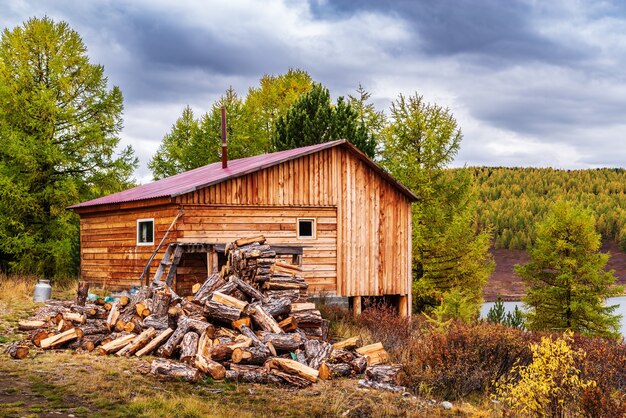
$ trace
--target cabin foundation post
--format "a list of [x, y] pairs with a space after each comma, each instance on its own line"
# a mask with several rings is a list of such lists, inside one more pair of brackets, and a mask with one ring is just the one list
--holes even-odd
[[403, 316], [401, 317], [406, 317], [410, 316], [410, 310], [411, 308], [409, 303], [409, 299], [408, 295], [401, 295], [399, 296], [398, 309], [399, 315]]
[[352, 305], [353, 315], [355, 318], [361, 314], [362, 310], [362, 297], [360, 296], [356, 296], [351, 298], [352, 302]]

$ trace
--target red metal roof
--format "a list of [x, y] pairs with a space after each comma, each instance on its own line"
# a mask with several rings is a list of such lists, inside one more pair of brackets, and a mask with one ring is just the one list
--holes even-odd
[[173, 197], [191, 192], [218, 183], [294, 159], [326, 149], [341, 145], [347, 148], [354, 153], [382, 176], [400, 189], [400, 191], [412, 200], [417, 200], [416, 196], [346, 140], [333, 141], [289, 150], [255, 156], [228, 161], [228, 167], [223, 170], [221, 162], [214, 163], [130, 189], [74, 205], [68, 208], [75, 209], [99, 205], [112, 204], [165, 197]]

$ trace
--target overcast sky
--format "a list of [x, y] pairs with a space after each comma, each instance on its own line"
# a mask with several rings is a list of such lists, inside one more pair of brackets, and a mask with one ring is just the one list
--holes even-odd
[[426, 100], [450, 107], [463, 129], [464, 139], [455, 165], [547, 166], [573, 168], [626, 166], [626, 4], [620, 1], [459, 0], [379, 1], [257, 1], [149, 0], [117, 1], [34, 1], [0, 0], [0, 26], [13, 28], [30, 17], [47, 15], [55, 20], [66, 20], [84, 39], [92, 62], [102, 64], [111, 85], [119, 85], [125, 97], [123, 143], [133, 146], [142, 163], [135, 176], [144, 183], [152, 178], [145, 165], [186, 104], [202, 114], [231, 84], [241, 96], [265, 74], [282, 74], [291, 67], [305, 70], [330, 89], [332, 96], [352, 94], [359, 83], [371, 92], [378, 108], [386, 110], [397, 94], [423, 94]]

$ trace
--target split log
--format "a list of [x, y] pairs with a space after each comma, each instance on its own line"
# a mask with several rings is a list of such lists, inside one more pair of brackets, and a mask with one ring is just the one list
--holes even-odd
[[267, 361], [266, 366], [269, 370], [276, 369], [288, 373], [297, 375], [310, 381], [314, 383], [317, 380], [319, 373], [316, 369], [310, 367], [302, 364], [294, 360], [289, 359], [277, 358], [273, 358]]
[[200, 378], [200, 372], [187, 364], [161, 359], [156, 359], [151, 364], [151, 369], [150, 373], [160, 377], [183, 379], [183, 380], [195, 382]]
[[119, 305], [123, 307], [124, 307], [129, 304], [130, 300], [131, 299], [127, 296], [124, 295], [119, 298]]
[[164, 291], [157, 291], [154, 295], [153, 299], [152, 314], [158, 317], [163, 317], [167, 316], [167, 314], [171, 300], [171, 294]]
[[120, 317], [120, 313], [118, 309], [118, 304], [116, 301], [112, 306], [107, 317], [106, 323], [108, 327], [112, 330]]
[[364, 379], [360, 379], [358, 382], [359, 387], [371, 388], [376, 389], [389, 391], [401, 393], [406, 391], [406, 388], [402, 386], [399, 386], [387, 383], [383, 383]]
[[382, 383], [397, 384], [397, 375], [401, 368], [401, 365], [377, 365], [368, 367], [365, 372], [366, 377], [370, 380]]
[[225, 376], [226, 379], [242, 383], [272, 384], [279, 385], [283, 383], [283, 380], [277, 376], [272, 375], [264, 371], [245, 371], [227, 370]]
[[381, 342], [376, 343], [361, 347], [355, 350], [359, 354], [363, 355], [367, 360], [368, 365], [371, 366], [388, 362], [389, 360], [389, 354], [385, 350]]
[[212, 339], [210, 335], [206, 331], [201, 334], [199, 339], [198, 346], [197, 355], [201, 355], [210, 358], [210, 349], [212, 346]]
[[204, 309], [204, 314], [207, 318], [227, 323], [230, 323], [235, 320], [239, 319], [241, 313], [240, 309], [231, 306], [225, 305], [211, 300], [206, 302]]
[[224, 285], [224, 279], [218, 274], [213, 274], [207, 278], [198, 291], [194, 295], [192, 301], [200, 305], [204, 305], [208, 299], [210, 299], [212, 293], [220, 287]]
[[265, 312], [275, 318], [280, 316], [287, 315], [292, 311], [292, 304], [290, 298], [281, 298], [277, 299], [272, 299], [262, 305]]
[[367, 358], [363, 356], [357, 354], [357, 355], [350, 363], [351, 366], [356, 374], [359, 375], [364, 373], [366, 369], [368, 364], [367, 362]]
[[279, 334], [283, 333], [283, 331], [273, 317], [267, 314], [261, 305], [257, 303], [251, 305], [250, 311], [250, 315], [255, 323], [264, 331], [273, 332]]
[[83, 334], [78, 328], [72, 328], [62, 333], [53, 336], [45, 339], [41, 340], [40, 347], [44, 349], [49, 348], [53, 348], [70, 341], [76, 339], [81, 338]]
[[36, 330], [44, 327], [47, 325], [47, 321], [39, 320], [20, 320], [18, 323], [18, 329], [24, 331], [32, 330]]
[[314, 303], [306, 302], [299, 302], [297, 303], [293, 303], [291, 308], [291, 312], [294, 313], [299, 312], [312, 311], [316, 310], [316, 306]]
[[14, 359], [19, 359], [19, 360], [23, 359], [27, 357], [29, 353], [29, 347], [20, 343], [17, 342], [12, 344], [7, 347], [6, 352]]
[[77, 324], [84, 324], [86, 321], [86, 317], [85, 315], [81, 313], [71, 312], [66, 312], [62, 314], [63, 318], [63, 320], [68, 321], [70, 321]]
[[175, 350], [182, 340], [184, 336], [189, 330], [189, 325], [188, 318], [181, 316], [178, 322], [175, 330], [166, 342], [161, 346], [157, 352], [159, 356], [166, 357], [171, 357]]
[[279, 325], [283, 331], [288, 332], [290, 332], [296, 330], [298, 326], [297, 322], [294, 318], [290, 316], [283, 320], [283, 321], [279, 322]]
[[32, 336], [31, 341], [36, 347], [40, 347], [41, 345], [41, 341], [47, 338], [54, 336], [56, 334], [46, 331], [41, 331], [36, 333]]
[[89, 283], [85, 281], [79, 281], [77, 289], [76, 304], [76, 305], [83, 306], [85, 305], [88, 295], [89, 287]]
[[247, 326], [242, 324], [237, 329], [245, 336], [249, 338], [254, 346], [257, 347], [264, 348], [265, 346], [264, 344], [251, 329]]
[[263, 284], [263, 288], [267, 290], [298, 290], [302, 289], [303, 290], [309, 287], [304, 283], [297, 282], [279, 281], [273, 281], [273, 278], [272, 281], [268, 281]]
[[291, 316], [295, 318], [298, 323], [298, 326], [302, 328], [314, 328], [321, 327], [322, 323], [322, 318], [321, 313], [317, 310], [313, 310], [293, 312], [293, 303]]
[[309, 366], [314, 369], [318, 369], [323, 362], [328, 358], [333, 349], [329, 343], [321, 341], [314, 340], [310, 340], [305, 342], [304, 347], [307, 360]]
[[271, 343], [276, 350], [281, 351], [287, 351], [289, 352], [294, 351], [301, 347], [305, 342], [301, 335], [296, 333], [283, 334], [279, 334], [262, 331], [260, 333], [260, 340], [264, 343]]
[[248, 327], [250, 327], [251, 323], [251, 321], [249, 317], [244, 317], [232, 322], [232, 324], [231, 324], [234, 329], [239, 329], [240, 326], [244, 325]]
[[259, 301], [263, 303], [267, 303], [268, 299], [259, 291], [247, 283], [236, 277], [229, 279], [236, 285], [239, 290], [251, 298], [255, 300]]
[[240, 311], [244, 311], [248, 305], [248, 303], [231, 296], [218, 292], [220, 291], [214, 291], [211, 300], [218, 303], [236, 308]]
[[185, 334], [180, 345], [181, 354], [180, 355], [180, 361], [192, 365], [195, 363], [195, 359], [198, 347], [199, 335], [195, 332], [192, 331]]
[[349, 363], [354, 360], [355, 356], [352, 352], [346, 350], [338, 349], [333, 348], [331, 353], [328, 358], [328, 361], [332, 363]]
[[232, 342], [225, 344], [228, 346], [233, 350], [237, 348], [247, 348], [251, 346], [252, 346], [252, 339], [244, 335], [238, 335]]
[[320, 379], [327, 380], [331, 378], [350, 377], [354, 374], [354, 371], [350, 364], [342, 363], [335, 364], [329, 363], [323, 363], [318, 370], [320, 374]]
[[233, 349], [226, 345], [221, 344], [219, 345], [213, 345], [210, 350], [210, 359], [217, 361], [225, 361], [231, 359], [232, 353], [233, 353]]
[[203, 318], [204, 314], [203, 309], [202, 307], [185, 299], [184, 298], [181, 302], [182, 308], [184, 314], [190, 317], [197, 318]]
[[144, 347], [157, 335], [157, 331], [153, 328], [148, 328], [141, 333], [137, 336], [126, 346], [120, 350], [116, 354], [119, 356], [130, 356], [134, 354], [139, 350]]
[[114, 353], [121, 349], [133, 341], [137, 336], [133, 334], [128, 334], [124, 335], [98, 347], [97, 351], [102, 355]]
[[125, 331], [130, 332], [136, 333], [137, 334], [141, 333], [144, 329], [145, 328], [150, 328], [150, 326], [144, 324], [144, 323], [141, 318], [137, 317], [132, 317], [131, 322], [126, 325], [125, 330]]
[[333, 348], [337, 350], [352, 350], [360, 346], [361, 344], [361, 340], [359, 336], [355, 336], [355, 337], [348, 338], [344, 340], [337, 342], [333, 344]]
[[144, 326], [154, 328], [158, 330], [162, 330], [168, 328], [168, 319], [167, 315], [161, 316], [160, 317], [154, 314], [146, 317], [142, 321]]
[[237, 364], [241, 363], [245, 364], [260, 365], [264, 364], [265, 360], [269, 357], [269, 351], [267, 348], [251, 347], [245, 348], [241, 347], [233, 350], [232, 355], [232, 361]]
[[249, 237], [245, 238], [241, 238], [235, 241], [235, 246], [240, 247], [247, 245], [256, 243], [261, 244], [265, 243], [266, 239], [262, 234], [258, 236]]
[[159, 334], [151, 341], [144, 347], [135, 353], [135, 356], [140, 357], [144, 355], [149, 354], [161, 345], [174, 331], [173, 329], [167, 328]]
[[221, 364], [211, 359], [204, 355], [198, 354], [195, 359], [195, 367], [204, 373], [211, 376], [214, 380], [221, 380], [225, 378], [226, 372], [225, 367]]
[[300, 266], [287, 263], [279, 261], [276, 261], [274, 264], [275, 267], [277, 267], [281, 268], [285, 270], [291, 271], [295, 273], [300, 273], [302, 272], [302, 268]]

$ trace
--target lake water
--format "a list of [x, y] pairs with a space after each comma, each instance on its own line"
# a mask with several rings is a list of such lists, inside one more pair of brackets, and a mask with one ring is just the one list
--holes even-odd
[[[626, 296], [621, 296], [619, 297], [609, 298], [607, 301], [607, 305], [619, 305], [615, 312], [617, 314], [622, 314], [621, 325], [621, 334], [626, 337]], [[515, 306], [518, 306], [522, 310], [522, 302], [518, 301], [504, 301], [503, 303], [506, 312], [510, 312], [514, 310]], [[481, 318], [486, 318], [488, 312], [490, 308], [494, 306], [495, 302], [485, 302], [482, 307], [480, 314]]]

